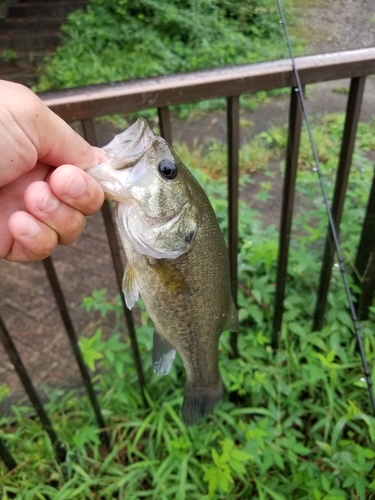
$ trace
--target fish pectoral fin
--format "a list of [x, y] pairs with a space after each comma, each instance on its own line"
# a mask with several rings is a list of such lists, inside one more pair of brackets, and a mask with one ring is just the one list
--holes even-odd
[[125, 297], [125, 301], [128, 308], [132, 310], [132, 308], [139, 298], [139, 289], [135, 279], [135, 274], [133, 268], [127, 263], [124, 274], [122, 285], [122, 289]]
[[227, 320], [224, 329], [224, 331], [229, 331], [234, 332], [238, 331], [239, 326], [238, 321], [238, 314], [233, 300], [231, 297], [229, 308]]
[[198, 424], [204, 416], [210, 414], [221, 400], [223, 395], [223, 389], [221, 379], [219, 383], [212, 386], [203, 387], [197, 386], [190, 382], [186, 382], [183, 405], [182, 406], [182, 420], [186, 426], [190, 426]]
[[152, 357], [153, 363], [153, 370], [156, 375], [165, 375], [169, 372], [175, 357], [176, 351], [170, 343], [165, 339], [155, 330], [154, 332], [153, 347]]

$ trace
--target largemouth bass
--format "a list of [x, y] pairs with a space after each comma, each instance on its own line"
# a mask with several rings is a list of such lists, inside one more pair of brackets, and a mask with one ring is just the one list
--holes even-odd
[[147, 311], [155, 326], [152, 355], [154, 372], [159, 375], [168, 374], [177, 350], [181, 356], [186, 372], [186, 382], [182, 412], [183, 421], [187, 426], [196, 424], [206, 415], [210, 413], [222, 398], [223, 388], [218, 366], [218, 343], [220, 335], [225, 330], [236, 331], [238, 326], [237, 314], [231, 294], [227, 249], [214, 212], [203, 190], [166, 141], [152, 132], [145, 120], [139, 119], [136, 123], [113, 139], [104, 149], [109, 160], [86, 171], [95, 178], [109, 197], [116, 201], [115, 218], [127, 259], [123, 282], [123, 290], [127, 306], [131, 309], [141, 295]]

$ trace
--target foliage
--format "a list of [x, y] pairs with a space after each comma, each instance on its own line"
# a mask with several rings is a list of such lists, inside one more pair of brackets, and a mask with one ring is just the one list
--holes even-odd
[[18, 55], [15, 51], [10, 49], [6, 49], [1, 52], [0, 56], [5, 63], [13, 62], [17, 60], [19, 56]]
[[[226, 498], [303, 499], [363, 499], [375, 486], [373, 472], [374, 464], [375, 420], [367, 414], [367, 391], [362, 380], [363, 374], [349, 328], [339, 318], [346, 313], [344, 308], [336, 309], [338, 319], [319, 333], [311, 333], [301, 318], [304, 314], [302, 299], [297, 293], [289, 297], [289, 316], [283, 330], [284, 349], [274, 356], [268, 344], [268, 338], [262, 330], [262, 302], [269, 292], [266, 283], [253, 279], [252, 299], [252, 319], [255, 323], [252, 329], [243, 329], [240, 336], [240, 360], [229, 360], [227, 338], [222, 340], [221, 369], [229, 396], [207, 420], [197, 427], [185, 429], [179, 417], [183, 388], [182, 366], [179, 359], [168, 377], [158, 378], [151, 374], [150, 348], [152, 329], [145, 319], [138, 332], [147, 379], [149, 410], [143, 409], [129, 346], [116, 335], [104, 342], [98, 332], [92, 337], [91, 350], [100, 353], [101, 370], [94, 376], [113, 447], [109, 454], [102, 446], [87, 399], [74, 394], [52, 393], [47, 409], [53, 416], [55, 428], [68, 447], [67, 462], [61, 465], [54, 461], [50, 444], [37, 421], [28, 417], [29, 408], [15, 408], [15, 419], [1, 419], [6, 433], [2, 436], [21, 463], [20, 469], [2, 476], [3, 496], [6, 500], [13, 491], [21, 499], [53, 497], [57, 500], [76, 498], [109, 498], [116, 493], [119, 498], [192, 499]], [[374, 342], [370, 330], [365, 327], [367, 354], [373, 358]], [[260, 261], [253, 256], [252, 263]]]
[[[375, 419], [370, 414], [368, 394], [347, 308], [346, 297], [339, 277], [334, 272], [327, 311], [327, 322], [321, 332], [311, 332], [311, 324], [326, 220], [317, 187], [317, 181], [303, 135], [301, 165], [298, 182], [300, 202], [295, 220], [290, 256], [281, 349], [274, 354], [270, 345], [278, 243], [278, 235], [274, 226], [264, 226], [260, 213], [244, 203], [240, 204], [239, 292], [238, 298], [241, 327], [239, 338], [240, 359], [231, 359], [227, 334], [222, 336], [220, 346], [220, 367], [226, 389], [226, 397], [212, 415], [196, 427], [184, 428], [179, 415], [185, 376], [180, 358], [176, 359], [170, 374], [165, 377], [153, 376], [150, 356], [153, 328], [141, 304], [137, 332], [146, 376], [148, 408], [144, 409], [128, 340], [116, 331], [105, 341], [99, 328], [91, 338], [81, 338], [80, 345], [87, 364], [95, 371], [93, 376], [113, 448], [108, 452], [101, 444], [88, 399], [75, 393], [52, 392], [47, 407], [59, 436], [67, 446], [67, 461], [61, 465], [54, 460], [52, 448], [37, 419], [30, 418], [30, 408], [14, 407], [14, 417], [1, 417], [2, 438], [20, 463], [20, 467], [10, 474], [1, 469], [2, 500], [15, 496], [19, 499], [83, 499], [137, 498], [191, 500], [227, 499], [300, 500], [364, 500], [375, 498]], [[354, 159], [342, 228], [343, 249], [349, 266], [353, 255], [373, 169], [363, 150], [375, 150], [372, 131], [375, 123], [361, 124]], [[325, 131], [318, 143], [326, 184], [331, 194], [336, 167], [333, 163], [342, 129], [342, 116], [332, 116], [316, 122]], [[202, 150], [184, 158], [208, 193], [226, 235], [226, 186], [220, 177], [213, 182], [208, 162], [203, 171], [194, 169]], [[119, 299], [109, 299], [103, 289], [85, 299], [84, 307], [97, 309], [103, 315], [110, 313], [120, 314]], [[373, 335], [375, 312], [373, 307], [369, 320], [361, 324], [365, 349], [371, 367], [375, 365], [375, 340]], [[272, 129], [262, 136], [276, 158], [285, 140], [283, 129]], [[261, 203], [265, 196], [259, 192], [254, 195]], [[6, 397], [5, 388], [0, 390], [0, 396]]]
[[44, 68], [38, 90], [45, 90], [108, 82], [215, 67], [232, 64], [247, 63], [262, 59], [281, 57], [279, 46], [275, 41], [279, 39], [280, 33], [275, 3], [271, 0], [203, 0], [139, 0], [135, 1], [121, 0], [91, 0], [87, 13], [79, 10], [71, 14], [64, 28], [65, 35], [62, 44]]

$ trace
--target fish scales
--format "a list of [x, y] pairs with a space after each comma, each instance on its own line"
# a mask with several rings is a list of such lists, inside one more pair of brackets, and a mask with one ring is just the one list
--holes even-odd
[[[230, 279], [227, 249], [213, 210], [204, 192], [197, 182], [164, 140], [154, 135], [142, 119], [123, 134], [128, 140], [126, 151], [115, 151], [109, 161], [88, 171], [102, 186], [105, 192], [117, 201], [115, 212], [116, 221], [128, 261], [124, 277], [124, 292], [127, 304], [131, 308], [140, 294], [155, 327], [153, 354], [153, 363], [155, 374], [168, 374], [176, 350], [181, 356], [186, 372], [186, 382], [182, 414], [185, 425], [195, 425], [204, 416], [211, 412], [222, 397], [222, 384], [218, 366], [218, 346], [219, 338], [224, 329], [237, 330], [237, 317], [230, 291]], [[136, 158], [121, 168], [120, 156]], [[164, 173], [170, 173], [175, 167], [177, 172], [165, 178]], [[125, 177], [116, 188], [116, 181], [121, 175]], [[143, 137], [143, 150], [140, 144], [139, 136]], [[115, 162], [115, 168], [109, 164]]]

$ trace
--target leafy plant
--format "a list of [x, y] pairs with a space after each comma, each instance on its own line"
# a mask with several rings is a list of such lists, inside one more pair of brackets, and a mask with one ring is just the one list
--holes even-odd
[[7, 50], [3, 50], [0, 55], [2, 59], [6, 62], [13, 62], [17, 60], [19, 56], [18, 57], [18, 53], [13, 50], [9, 49], [5, 49]]
[[246, 62], [254, 61], [269, 50], [269, 58], [274, 53], [276, 46], [273, 42], [277, 20], [275, 5], [269, 0], [236, 1], [232, 0], [179, 1], [141, 0], [134, 2], [119, 0], [109, 2], [102, 0], [91, 0], [87, 12], [77, 11], [71, 14], [64, 28], [65, 37], [62, 45], [44, 69], [39, 90], [122, 80]]
[[253, 459], [252, 455], [236, 447], [232, 439], [226, 437], [221, 444], [223, 453], [219, 454], [216, 449], [212, 449], [212, 453], [213, 465], [209, 466], [205, 472], [203, 480], [208, 481], [208, 492], [209, 498], [212, 498], [218, 489], [227, 494], [234, 484], [234, 480], [232, 474], [239, 477], [244, 482], [247, 480], [245, 479], [246, 469], [244, 463]]

